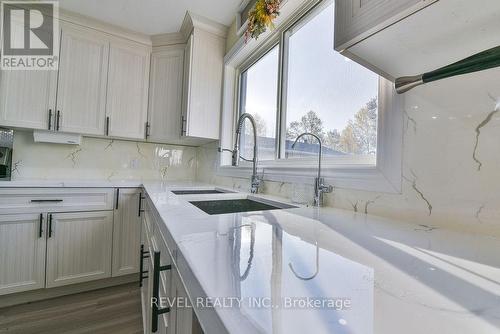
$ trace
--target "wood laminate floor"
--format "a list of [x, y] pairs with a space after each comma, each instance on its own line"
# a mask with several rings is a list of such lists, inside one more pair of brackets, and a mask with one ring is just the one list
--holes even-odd
[[142, 322], [140, 292], [136, 282], [124, 285], [108, 288], [26, 304], [3, 308], [0, 308], [0, 333], [17, 334], [81, 334], [85, 333], [100, 334], [129, 334], [142, 333]]

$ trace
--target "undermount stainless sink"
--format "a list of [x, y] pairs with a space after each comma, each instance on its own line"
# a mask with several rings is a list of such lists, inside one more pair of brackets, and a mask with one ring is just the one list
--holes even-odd
[[203, 201], [190, 201], [190, 203], [206, 213], [212, 215], [243, 212], [262, 211], [282, 209], [297, 208], [294, 206], [282, 203], [247, 197], [248, 198], [236, 199], [213, 200]]
[[219, 189], [182, 189], [180, 190], [172, 190], [171, 192], [177, 195], [196, 195], [211, 194], [215, 194], [230, 193], [230, 191], [223, 190]]

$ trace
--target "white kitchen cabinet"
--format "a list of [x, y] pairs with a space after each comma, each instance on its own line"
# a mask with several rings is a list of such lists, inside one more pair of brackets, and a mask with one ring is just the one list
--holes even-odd
[[[178, 307], [174, 306], [171, 314], [172, 322], [172, 327], [175, 328], [175, 334], [192, 334], [192, 327], [193, 313], [192, 308], [188, 307]], [[184, 300], [188, 300], [188, 296], [185, 290], [179, 275], [175, 269], [172, 274], [172, 294], [175, 299]]]
[[111, 263], [113, 216], [113, 211], [103, 211], [99, 212], [57, 213], [48, 215], [47, 239], [47, 254], [46, 287], [54, 287], [110, 277], [111, 273]]
[[341, 50], [349, 47], [372, 34], [426, 6], [437, 0], [340, 0], [335, 2], [335, 49]]
[[183, 80], [184, 46], [176, 46], [159, 47], [154, 49], [151, 58], [148, 122], [149, 126], [149, 131], [148, 140], [155, 142], [166, 142], [180, 139], [181, 133], [182, 98]]
[[63, 25], [62, 32], [57, 97], [57, 106], [54, 118], [55, 129], [59, 131], [93, 135], [103, 135], [105, 128], [106, 88], [109, 51], [109, 41], [106, 35], [93, 30], [69, 25]]
[[223, 61], [225, 50], [225, 38], [207, 31], [195, 27], [187, 42], [185, 50], [182, 125], [182, 136], [189, 137], [219, 140], [219, 124], [221, 108], [223, 65]]
[[403, 76], [417, 75], [437, 69], [491, 48], [498, 46], [498, 37], [500, 33], [500, 2], [496, 0], [469, 1], [465, 0], [400, 0], [337, 0], [335, 4], [335, 49], [348, 57], [381, 75], [391, 80]]
[[57, 71], [37, 70], [0, 70], [0, 126], [4, 126], [37, 129], [52, 129], [56, 95]]
[[106, 106], [106, 113], [107, 129], [106, 134], [113, 137], [120, 137], [138, 139], [145, 139], [146, 131], [148, 100], [149, 73], [150, 55], [150, 48], [137, 43], [123, 41], [112, 39], [110, 47], [109, 64]]
[[45, 284], [45, 251], [46, 247], [45, 228], [45, 217], [40, 214], [17, 214], [15, 215], [0, 215], [0, 295], [34, 289], [43, 288]]
[[112, 272], [112, 277], [135, 273], [139, 272], [139, 260], [138, 251], [140, 248], [141, 226], [141, 218], [139, 214], [139, 197], [141, 193], [139, 189], [133, 189], [121, 188], [116, 190], [117, 201], [114, 212], [113, 223], [113, 249]]

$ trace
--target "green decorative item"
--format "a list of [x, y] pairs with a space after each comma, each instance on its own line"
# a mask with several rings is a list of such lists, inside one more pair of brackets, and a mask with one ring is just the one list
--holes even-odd
[[253, 9], [249, 12], [248, 19], [248, 25], [245, 34], [245, 43], [251, 38], [257, 39], [258, 37], [268, 29], [274, 28], [274, 24], [273, 22], [279, 15], [281, 0], [257, 0], [257, 1]]
[[500, 46], [498, 46], [479, 53], [449, 65], [430, 72], [425, 73], [421, 75], [396, 78], [395, 82], [395, 86], [397, 93], [401, 94], [417, 86], [427, 83], [451, 77], [475, 72], [497, 67], [500, 67]]

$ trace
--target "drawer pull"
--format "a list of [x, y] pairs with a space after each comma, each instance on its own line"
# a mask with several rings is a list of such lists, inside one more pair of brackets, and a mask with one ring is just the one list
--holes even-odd
[[158, 316], [162, 314], [170, 312], [170, 307], [162, 308], [158, 308], [159, 290], [160, 272], [172, 269], [171, 265], [160, 266], [160, 251], [155, 251], [154, 254], [154, 259], [153, 288], [152, 297], [155, 302], [150, 304], [152, 304], [152, 332], [155, 333], [158, 329]]
[[145, 258], [149, 258], [149, 253], [148, 251], [144, 251], [144, 245], [141, 244], [140, 251], [140, 264], [139, 277], [140, 275], [139, 286], [141, 287], [143, 286], [143, 282], [142, 284], [143, 279], [148, 278], [148, 274], [147, 276], [148, 271], [143, 270], [144, 260]]
[[32, 199], [31, 202], [34, 203], [56, 203], [63, 202], [63, 200], [61, 199]]

